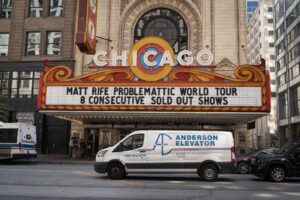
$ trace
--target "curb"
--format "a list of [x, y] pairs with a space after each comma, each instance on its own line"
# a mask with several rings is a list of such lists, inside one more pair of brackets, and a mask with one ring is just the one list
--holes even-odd
[[69, 161], [55, 160], [51, 161], [47, 160], [30, 160], [30, 162], [41, 164], [53, 164], [68, 165], [93, 165], [94, 163], [94, 161]]

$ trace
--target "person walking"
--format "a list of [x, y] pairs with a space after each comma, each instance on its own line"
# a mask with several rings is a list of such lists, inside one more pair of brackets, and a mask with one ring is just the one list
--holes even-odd
[[74, 143], [73, 138], [70, 138], [69, 145], [69, 157], [72, 158], [73, 156]]

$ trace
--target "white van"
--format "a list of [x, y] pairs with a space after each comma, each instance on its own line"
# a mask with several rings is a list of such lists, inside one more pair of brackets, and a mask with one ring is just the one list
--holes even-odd
[[146, 131], [136, 131], [130, 134], [113, 146], [102, 150], [97, 153], [96, 160], [94, 166], [96, 172], [101, 173], [107, 173], [111, 179], [120, 179], [124, 177], [129, 173], [196, 173], [205, 180], [210, 181], [216, 180], [219, 173], [232, 172], [235, 170], [235, 156], [233, 136], [231, 132], [219, 131], [154, 131], [148, 130]]
[[0, 122], [0, 159], [16, 159], [29, 158], [33, 158], [37, 157], [36, 144], [36, 127], [32, 125], [20, 123], [6, 123]]

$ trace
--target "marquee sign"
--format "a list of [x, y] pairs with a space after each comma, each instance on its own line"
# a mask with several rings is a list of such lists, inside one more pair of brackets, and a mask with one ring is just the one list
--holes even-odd
[[269, 74], [265, 69], [264, 62], [260, 65], [243, 65], [236, 67], [234, 73], [235, 77], [217, 73], [210, 70], [203, 70], [203, 66], [193, 66], [185, 65], [175, 66], [173, 60], [176, 59], [172, 49], [168, 43], [162, 39], [150, 37], [142, 39], [133, 46], [128, 56], [128, 60], [129, 66], [98, 66], [99, 70], [91, 73], [82, 75], [78, 77], [72, 77], [72, 72], [70, 68], [65, 66], [48, 67], [46, 66], [44, 74], [41, 79], [39, 95], [39, 109], [46, 110], [71, 110], [116, 111], [169, 111], [211, 111], [215, 112], [219, 111], [246, 112], [270, 112], [270, 87]]

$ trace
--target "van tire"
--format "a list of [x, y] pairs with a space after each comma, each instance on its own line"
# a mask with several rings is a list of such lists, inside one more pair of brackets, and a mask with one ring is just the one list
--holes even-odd
[[115, 180], [123, 179], [126, 175], [126, 172], [124, 166], [120, 163], [112, 163], [108, 165], [107, 170], [107, 175], [108, 175], [110, 179]]
[[212, 164], [207, 164], [202, 167], [201, 167], [200, 171], [199, 176], [205, 180], [206, 181], [215, 181], [217, 179], [218, 175], [218, 170], [216, 166]]

